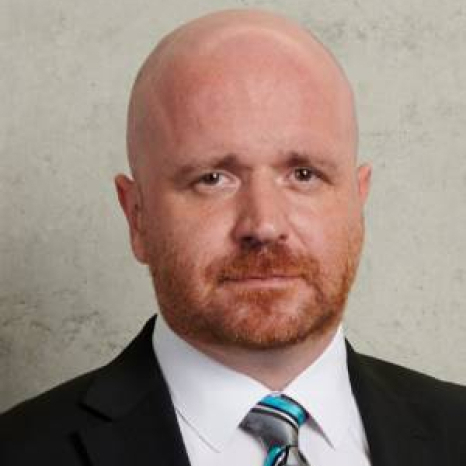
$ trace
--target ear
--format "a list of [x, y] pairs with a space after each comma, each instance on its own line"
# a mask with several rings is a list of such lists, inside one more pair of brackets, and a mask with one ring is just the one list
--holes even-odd
[[146, 256], [142, 218], [142, 199], [136, 182], [124, 175], [120, 174], [115, 177], [115, 184], [120, 205], [126, 217], [128, 224], [132, 249], [135, 256], [138, 261], [144, 264], [146, 263]]
[[361, 204], [361, 206], [364, 206], [369, 194], [371, 182], [372, 167], [368, 164], [363, 164], [357, 168], [357, 174], [358, 192]]

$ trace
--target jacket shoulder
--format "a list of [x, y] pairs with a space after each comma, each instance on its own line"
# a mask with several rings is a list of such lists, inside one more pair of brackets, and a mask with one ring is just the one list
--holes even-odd
[[372, 376], [382, 382], [393, 393], [416, 400], [425, 399], [455, 405], [456, 408], [462, 408], [466, 411], [466, 386], [443, 380], [434, 377], [397, 364], [366, 355], [359, 355], [361, 363]]
[[466, 443], [464, 433], [464, 420], [466, 416], [466, 387], [459, 384], [442, 380], [390, 362], [385, 361], [369, 356], [360, 356], [360, 362], [378, 387], [382, 387], [398, 398], [409, 401], [411, 406], [416, 409], [418, 415], [422, 417], [427, 412], [431, 413], [429, 417], [445, 434], [448, 439], [450, 453], [460, 458], [466, 458]]
[[28, 443], [37, 439], [58, 435], [64, 436], [90, 423], [96, 417], [81, 405], [80, 401], [101, 369], [97, 369], [79, 376], [55, 387], [35, 397], [20, 403], [0, 415], [0, 437], [2, 445], [6, 439], [12, 442], [20, 441]]
[[[394, 416], [396, 423], [409, 424], [416, 434], [436, 439], [436, 451], [442, 451], [441, 457], [446, 461], [442, 464], [460, 465], [465, 464], [466, 452], [466, 445], [464, 425], [464, 420], [466, 416], [466, 386], [442, 380], [393, 363], [357, 353], [349, 346], [348, 357], [348, 365], [352, 382], [353, 390], [366, 409], [365, 413], [367, 417], [373, 417], [374, 406], [383, 406], [384, 416]], [[372, 400], [372, 404], [367, 404], [367, 399]]]

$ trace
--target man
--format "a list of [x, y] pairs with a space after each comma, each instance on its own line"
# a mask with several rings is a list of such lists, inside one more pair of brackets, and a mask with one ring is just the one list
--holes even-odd
[[243, 10], [215, 13], [188, 23], [164, 38], [144, 64], [133, 87], [128, 116], [128, 151], [133, 180], [121, 174], [115, 178], [118, 196], [128, 222], [132, 248], [137, 259], [150, 268], [161, 314], [150, 321], [130, 346], [109, 365], [59, 387], [4, 414], [0, 421], [0, 465], [13, 465], [205, 465], [419, 466], [440, 465], [455, 466], [466, 465], [466, 389], [357, 354], [344, 341], [341, 324], [346, 299], [356, 272], [364, 236], [363, 207], [369, 191], [371, 167], [357, 164], [357, 130], [352, 91], [344, 74], [332, 56], [313, 36], [288, 20], [269, 13]]

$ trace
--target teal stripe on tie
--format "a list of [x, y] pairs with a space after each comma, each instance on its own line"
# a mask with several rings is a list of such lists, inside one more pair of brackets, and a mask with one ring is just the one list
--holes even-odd
[[284, 447], [275, 446], [270, 449], [268, 453], [267, 457], [265, 461], [264, 466], [273, 466], [275, 465], [277, 460], [282, 454], [286, 449], [286, 446]]
[[295, 419], [299, 426], [300, 426], [305, 422], [307, 417], [305, 411], [301, 407], [296, 404], [292, 403], [281, 397], [269, 395], [262, 399], [260, 403], [266, 406], [277, 409], [289, 415]]

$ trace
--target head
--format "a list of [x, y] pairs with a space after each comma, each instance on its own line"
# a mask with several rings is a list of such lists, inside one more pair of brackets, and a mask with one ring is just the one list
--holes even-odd
[[133, 180], [121, 174], [115, 178], [119, 199], [128, 221], [133, 252], [138, 260], [149, 267], [162, 314], [175, 332], [190, 342], [227, 345], [258, 350], [285, 347], [330, 333], [338, 326], [357, 269], [364, 235], [363, 208], [369, 188], [370, 167], [357, 164], [357, 129], [352, 92], [345, 75], [331, 54], [308, 32], [288, 20], [270, 13], [244, 10], [214, 13], [182, 26], [163, 39], [142, 66], [133, 88], [128, 115], [128, 151]]

